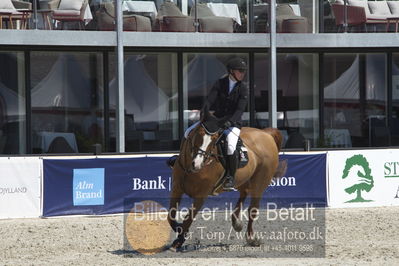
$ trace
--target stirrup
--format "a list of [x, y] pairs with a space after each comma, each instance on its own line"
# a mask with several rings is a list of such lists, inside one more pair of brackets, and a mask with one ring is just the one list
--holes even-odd
[[232, 187], [227, 187], [223, 186], [223, 190], [228, 192], [233, 191], [237, 191], [237, 190], [234, 186]]
[[[232, 182], [231, 186], [226, 186], [228, 180], [226, 180], [223, 185], [223, 190], [228, 191], [237, 191], [237, 189], [235, 189], [234, 184], [234, 179]], [[231, 178], [233, 178], [232, 176]]]

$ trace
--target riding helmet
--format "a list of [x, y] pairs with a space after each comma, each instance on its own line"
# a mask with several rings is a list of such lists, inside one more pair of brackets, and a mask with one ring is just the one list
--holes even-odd
[[227, 66], [228, 71], [233, 70], [247, 70], [247, 65], [245, 61], [242, 58], [237, 57], [230, 59], [227, 63], [226, 68]]

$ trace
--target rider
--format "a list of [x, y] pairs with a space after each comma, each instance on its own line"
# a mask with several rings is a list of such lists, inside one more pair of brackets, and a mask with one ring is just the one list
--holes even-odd
[[[229, 60], [226, 66], [228, 73], [216, 82], [213, 86], [209, 94], [205, 103], [213, 110], [215, 110], [214, 115], [221, 120], [220, 126], [225, 129], [224, 134], [226, 134], [227, 145], [226, 174], [224, 186], [224, 190], [234, 190], [234, 177], [237, 167], [238, 162], [236, 148], [240, 133], [241, 121], [241, 117], [247, 105], [249, 92], [248, 87], [242, 82], [245, 76], [247, 68], [246, 62], [241, 58], [236, 57], [230, 60]], [[185, 138], [187, 138], [191, 130], [198, 125], [198, 121], [188, 128], [185, 133]]]

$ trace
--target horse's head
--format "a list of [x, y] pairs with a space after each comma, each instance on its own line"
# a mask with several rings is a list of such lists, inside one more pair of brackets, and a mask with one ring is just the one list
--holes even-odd
[[216, 144], [222, 132], [221, 128], [219, 126], [219, 121], [216, 117], [209, 113], [207, 106], [201, 112], [200, 124], [190, 134], [192, 146], [191, 148], [192, 162], [192, 166], [196, 171], [200, 170], [203, 166], [208, 165], [214, 160], [217, 159], [218, 153]]

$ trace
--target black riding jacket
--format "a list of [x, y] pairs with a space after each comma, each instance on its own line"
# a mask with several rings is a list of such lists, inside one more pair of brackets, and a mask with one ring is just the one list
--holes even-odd
[[248, 100], [249, 91], [247, 86], [242, 82], [238, 81], [233, 89], [229, 95], [229, 76], [227, 75], [216, 82], [208, 95], [207, 99], [207, 103], [211, 110], [215, 110], [214, 115], [218, 118], [222, 118], [225, 120], [229, 120], [235, 126], [241, 126], [241, 119], [242, 115], [246, 108]]

